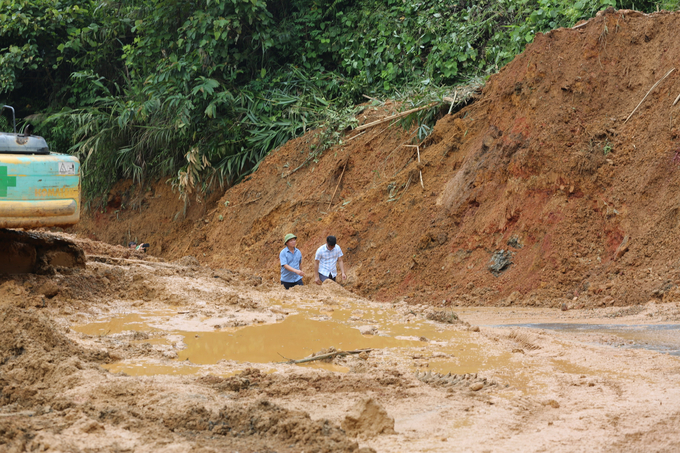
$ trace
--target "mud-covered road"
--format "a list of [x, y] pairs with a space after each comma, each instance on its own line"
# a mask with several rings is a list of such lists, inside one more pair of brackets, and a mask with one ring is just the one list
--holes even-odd
[[[289, 291], [261, 277], [232, 270], [203, 268], [190, 257], [171, 263], [88, 241], [80, 243], [88, 252], [87, 269], [46, 275], [2, 276], [0, 288], [0, 451], [362, 451], [395, 452], [444, 451], [677, 451], [680, 447], [680, 357], [653, 350], [659, 343], [668, 350], [680, 322], [680, 305], [673, 303], [594, 309], [464, 308], [442, 310], [397, 300], [385, 304], [368, 301], [331, 282], [318, 286], [297, 287]], [[286, 363], [318, 353], [371, 350], [298, 364]], [[573, 324], [594, 325], [590, 330], [567, 328]], [[646, 332], [666, 331], [662, 339]]]

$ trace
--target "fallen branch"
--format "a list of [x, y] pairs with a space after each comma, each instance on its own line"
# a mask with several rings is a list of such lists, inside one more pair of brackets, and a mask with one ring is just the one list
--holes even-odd
[[456, 102], [457, 96], [457, 90], [456, 92], [455, 90], [453, 99], [451, 99], [447, 97], [444, 98], [444, 101], [451, 102], [450, 108], [449, 109], [448, 114], [451, 114], [452, 109]]
[[[366, 143], [367, 144], [371, 142], [371, 141], [379, 136], [384, 132], [389, 129], [392, 125], [388, 125], [388, 126], [373, 135]], [[382, 141], [379, 143], [382, 144]]]
[[315, 156], [315, 154], [310, 154], [304, 162], [296, 168], [285, 175], [282, 175], [282, 178], [286, 178], [291, 176], [291, 175], [299, 170], [305, 165], [312, 160]]
[[[415, 147], [417, 150], [418, 163], [420, 164], [421, 163], [419, 150], [419, 146], [417, 145], [404, 145], [402, 146], [409, 147]], [[420, 179], [421, 186], [424, 190], [423, 178], [422, 177], [422, 172], [420, 168], [419, 169]]]
[[343, 169], [338, 182], [330, 200], [329, 204], [327, 209], [330, 209], [332, 202], [336, 193], [338, 189], [345, 171], [349, 158], [348, 158], [343, 167]]
[[409, 175], [409, 179], [408, 179], [406, 184], [405, 184], [401, 193], [398, 197], [394, 198], [390, 198], [386, 201], [389, 202], [398, 201], [403, 195], [407, 190], [410, 184], [411, 180], [411, 175]]
[[189, 242], [184, 250], [184, 253], [183, 251], [182, 256], [185, 256], [189, 249], [192, 243], [192, 242], [190, 239]]
[[290, 359], [277, 352], [277, 354], [281, 356], [283, 358], [288, 362], [294, 362], [294, 359]]
[[291, 359], [284, 363], [293, 364], [298, 364], [303, 363], [330, 358], [334, 358], [338, 356], [342, 356], [354, 354], [359, 354], [363, 352], [369, 352], [373, 350], [372, 348], [357, 350], [349, 351], [337, 351], [330, 353], [306, 358], [298, 360], [293, 360]]
[[[225, 205], [225, 207], [229, 207], [244, 206], [253, 203], [263, 198], [262, 197], [261, 195], [260, 197], [242, 202]], [[216, 207], [215, 211], [217, 209]]]
[[354, 129], [354, 131], [360, 131], [390, 121], [394, 119], [400, 118], [425, 109], [430, 108], [437, 104], [437, 102], [434, 102], [424, 106], [406, 111], [378, 120], [365, 124]]
[[261, 196], [259, 197], [242, 203], [242, 205], [247, 205], [255, 202], [256, 201], [257, 201], [263, 197]]
[[384, 102], [376, 98], [368, 96], [368, 95], [363, 94], [362, 96], [370, 100], [378, 102], [384, 105]]
[[355, 139], [356, 138], [364, 134], [369, 131], [366, 131], [362, 132], [354, 136], [347, 139], [346, 142], [348, 142]]
[[655, 88], [666, 78], [674, 71], [676, 70], [676, 68], [672, 68], [668, 73], [653, 85], [644, 97], [631, 113], [628, 117], [624, 122], [625, 125], [627, 122], [637, 110], [644, 101]]

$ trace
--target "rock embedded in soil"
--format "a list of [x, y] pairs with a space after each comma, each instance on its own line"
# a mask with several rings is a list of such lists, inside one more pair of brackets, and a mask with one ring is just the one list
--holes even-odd
[[559, 408], [560, 408], [560, 404], [556, 401], [554, 399], [550, 399], [544, 404], [547, 406], [549, 406], [556, 409]]
[[48, 280], [38, 289], [38, 293], [39, 293], [50, 299], [56, 296], [59, 292], [59, 287], [54, 281]]
[[487, 267], [494, 276], [498, 277], [505, 271], [513, 264], [512, 259], [513, 252], [509, 251], [502, 250], [494, 252]]
[[426, 319], [435, 321], [443, 323], [452, 324], [460, 322], [459, 318], [455, 312], [448, 310], [437, 310], [427, 313]]

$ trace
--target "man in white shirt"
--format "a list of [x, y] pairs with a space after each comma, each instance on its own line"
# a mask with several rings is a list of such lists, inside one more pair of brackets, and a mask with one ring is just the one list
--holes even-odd
[[338, 263], [341, 271], [342, 279], [346, 280], [343, 258], [343, 253], [340, 246], [336, 245], [336, 236], [328, 236], [325, 244], [317, 249], [315, 257], [315, 283], [321, 285], [323, 281], [330, 278], [334, 281], [336, 281], [337, 272], [336, 263]]

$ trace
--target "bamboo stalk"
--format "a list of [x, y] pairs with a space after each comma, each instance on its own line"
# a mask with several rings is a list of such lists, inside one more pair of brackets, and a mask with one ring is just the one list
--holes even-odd
[[428, 105], [406, 111], [378, 120], [365, 124], [354, 129], [354, 131], [360, 131], [392, 120], [393, 119], [400, 118], [408, 115], [431, 107], [437, 104], [436, 102], [428, 104]]
[[344, 166], [340, 177], [335, 189], [333, 193], [327, 209], [327, 210], [330, 209], [332, 202], [336, 193], [338, 189], [345, 171], [349, 158], [348, 158]]
[[[454, 105], [455, 105], [457, 97], [457, 91], [454, 92], [454, 97], [451, 101], [451, 104], [448, 113], [450, 115]], [[448, 100], [448, 98], [444, 98], [444, 100]]]
[[666, 78], [674, 71], [676, 70], [676, 68], [672, 68], [668, 73], [653, 85], [644, 97], [640, 102], [630, 114], [626, 120], [625, 119], [624, 124], [628, 123], [627, 122], [637, 110], [644, 101], [655, 88]]
[[[419, 164], [421, 163], [419, 150], [419, 146], [417, 145], [403, 145], [406, 147], [415, 147], [417, 151], [418, 162]], [[422, 172], [419, 167], [419, 171], [421, 187], [424, 189], [423, 179], [422, 176]]]
[[362, 352], [369, 352], [374, 349], [369, 348], [367, 349], [348, 351], [338, 351], [326, 354], [318, 355], [319, 356], [310, 357], [298, 360], [290, 360], [286, 363], [292, 364], [296, 364], [305, 363], [318, 360], [322, 360], [328, 358], [339, 356], [343, 356], [353, 354], [358, 354]]
[[368, 131], [363, 131], [365, 132], [362, 132], [354, 136], [349, 138], [350, 139], [345, 140], [345, 142], [349, 142], [349, 141], [353, 140], [358, 137], [361, 136], [367, 132]]
[[384, 102], [379, 100], [379, 99], [363, 94], [363, 97], [373, 101], [380, 102], [382, 104], [384, 104]]

